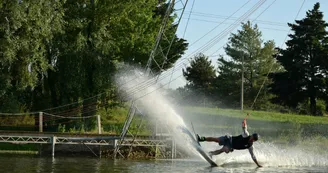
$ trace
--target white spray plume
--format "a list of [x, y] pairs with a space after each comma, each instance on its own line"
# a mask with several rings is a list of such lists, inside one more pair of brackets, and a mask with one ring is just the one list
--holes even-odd
[[173, 108], [173, 107], [165, 97], [161, 86], [156, 82], [156, 78], [147, 77], [144, 73], [137, 69], [130, 66], [125, 68], [119, 72], [116, 76], [116, 82], [119, 87], [120, 94], [127, 100], [134, 100], [137, 107], [140, 112], [148, 117], [154, 123], [159, 122], [160, 125], [166, 129], [175, 140], [177, 145], [180, 145], [187, 152], [194, 153], [195, 155], [196, 151], [191, 145], [191, 139], [188, 139], [188, 136], [182, 133], [180, 127], [186, 127], [185, 123], [181, 117]]

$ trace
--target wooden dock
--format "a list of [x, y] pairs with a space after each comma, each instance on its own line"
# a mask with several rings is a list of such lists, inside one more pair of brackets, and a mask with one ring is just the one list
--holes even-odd
[[[80, 134], [58, 133], [32, 132], [10, 132], [0, 131], [0, 143], [21, 144], [48, 144], [52, 146], [52, 150], [51, 154], [53, 158], [55, 155], [55, 151], [56, 145], [84, 145], [89, 148], [92, 153], [93, 151], [87, 146], [107, 146], [115, 148], [120, 140], [120, 136], [113, 136], [102, 134]], [[164, 137], [157, 137], [141, 136], [135, 139], [131, 137], [127, 137], [120, 146], [137, 147], [168, 147], [172, 148], [172, 153], [176, 153], [173, 150], [175, 148], [172, 144], [172, 138], [170, 137], [162, 138]]]

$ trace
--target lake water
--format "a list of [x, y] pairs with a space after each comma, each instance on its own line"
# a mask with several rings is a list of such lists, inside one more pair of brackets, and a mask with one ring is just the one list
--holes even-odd
[[59, 157], [54, 158], [20, 155], [21, 156], [5, 155], [0, 155], [0, 172], [4, 173], [76, 173], [88, 172], [89, 173], [100, 173], [123, 172], [142, 172], [146, 173], [161, 172], [187, 172], [185, 173], [200, 172], [226, 173], [237, 172], [235, 173], [247, 172], [271, 172], [275, 173], [290, 172], [323, 172], [328, 172], [328, 165], [306, 166], [302, 165], [302, 166], [297, 165], [291, 166], [275, 166], [268, 164], [261, 168], [257, 168], [255, 164], [251, 162], [247, 163], [240, 162], [232, 162], [224, 164], [218, 167], [211, 167], [204, 161], [196, 159], [192, 160], [187, 159], [175, 160], [148, 160], [148, 161], [100, 159], [95, 158]]

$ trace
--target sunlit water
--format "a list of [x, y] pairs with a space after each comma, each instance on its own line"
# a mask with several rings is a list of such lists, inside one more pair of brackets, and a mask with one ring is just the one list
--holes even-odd
[[257, 168], [255, 164], [249, 163], [243, 163], [233, 162], [216, 167], [211, 167], [205, 162], [201, 160], [152, 160], [148, 161], [114, 160], [107, 159], [85, 158], [72, 158], [58, 157], [53, 159], [51, 158], [44, 158], [24, 156], [6, 156], [0, 155], [0, 172], [4, 173], [79, 173], [85, 172], [92, 173], [101, 173], [124, 172], [142, 172], [146, 173], [159, 172], [187, 172], [185, 173], [202, 172], [226, 173], [237, 172], [235, 173], [247, 172], [271, 172], [275, 173], [290, 172], [328, 172], [328, 166], [273, 166], [273, 165]]

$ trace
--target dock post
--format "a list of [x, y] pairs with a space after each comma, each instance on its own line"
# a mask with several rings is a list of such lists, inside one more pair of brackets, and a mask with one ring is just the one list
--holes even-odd
[[43, 132], [43, 112], [39, 112], [39, 132]]
[[114, 141], [114, 148], [118, 147], [117, 146], [117, 144], [118, 142], [116, 138]]
[[155, 158], [157, 158], [157, 157], [158, 153], [157, 155], [158, 151], [158, 147], [156, 143], [155, 150]]
[[52, 139], [51, 143], [52, 141], [52, 156], [54, 159], [55, 151], [55, 146], [56, 140], [56, 136], [52, 136], [51, 141]]
[[117, 151], [118, 153], [117, 144], [117, 139], [114, 139], [114, 157], [112, 158], [116, 159]]
[[39, 144], [38, 151], [39, 156], [43, 155], [42, 154], [42, 144]]
[[[99, 134], [103, 133], [101, 131], [101, 119], [100, 115], [97, 115], [97, 120], [98, 130], [98, 134]], [[101, 152], [102, 148], [100, 144], [99, 146], [99, 158], [101, 158]]]
[[175, 142], [173, 138], [172, 140], [171, 153], [171, 158], [174, 159], [176, 154], [174, 153], [176, 152], [175, 149]]
[[100, 115], [97, 115], [97, 119], [98, 129], [98, 134], [101, 134], [101, 120]]
[[174, 158], [177, 158], [177, 145], [175, 141], [174, 142]]

